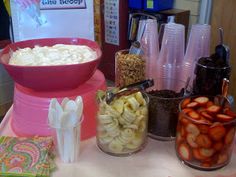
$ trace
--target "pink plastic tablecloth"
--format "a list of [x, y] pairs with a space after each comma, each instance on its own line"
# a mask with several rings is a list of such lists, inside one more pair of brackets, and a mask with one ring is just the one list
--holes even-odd
[[[183, 164], [177, 159], [174, 148], [174, 142], [165, 142], [149, 139], [147, 146], [140, 152], [131, 156], [127, 157], [115, 157], [102, 153], [97, 147], [95, 138], [91, 138], [81, 143], [81, 153], [79, 157], [79, 162], [72, 164], [64, 164], [57, 160], [58, 169], [53, 173], [53, 177], [98, 177], [236, 177], [236, 146], [235, 146], [232, 157], [231, 162], [225, 167], [221, 169], [214, 171], [210, 172], [206, 172], [193, 169]], [[10, 123], [11, 121], [10, 112], [11, 114], [11, 108], [4, 118], [0, 126], [0, 135], [15, 136], [11, 129]]]

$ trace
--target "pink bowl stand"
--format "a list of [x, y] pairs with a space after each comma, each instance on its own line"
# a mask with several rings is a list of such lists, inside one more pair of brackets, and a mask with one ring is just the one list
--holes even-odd
[[82, 124], [81, 133], [81, 137], [83, 141], [96, 135], [96, 115], [97, 111], [96, 94], [97, 90], [102, 90], [106, 89], [106, 83], [104, 75], [98, 69], [91, 78], [86, 82], [75, 89], [64, 91], [54, 91], [45, 92], [32, 90], [24, 87], [18, 84], [15, 84], [14, 97], [12, 116], [12, 123], [11, 125], [14, 132], [17, 136], [32, 136], [36, 135], [43, 136], [48, 136], [52, 135], [52, 131], [48, 125], [48, 109], [51, 98], [57, 98], [60, 103], [64, 97], [69, 97], [70, 99], [74, 99], [78, 96], [82, 96], [84, 105], [84, 111], [83, 109], [84, 119]]

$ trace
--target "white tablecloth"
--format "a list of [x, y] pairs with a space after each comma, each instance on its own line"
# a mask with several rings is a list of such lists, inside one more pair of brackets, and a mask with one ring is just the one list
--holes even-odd
[[[73, 164], [67, 164], [61, 163], [59, 159], [57, 159], [57, 170], [53, 173], [52, 177], [236, 177], [236, 146], [235, 146], [232, 157], [231, 162], [225, 167], [216, 171], [206, 172], [193, 169], [181, 163], [177, 158], [175, 152], [174, 146], [174, 142], [169, 142], [157, 141], [152, 139], [148, 139], [147, 146], [141, 151], [128, 157], [116, 157], [108, 155], [99, 150], [96, 145], [96, 141], [95, 137], [90, 139], [82, 142], [81, 145], [81, 151], [78, 162]], [[6, 115], [0, 126], [0, 135], [4, 135], [15, 136], [11, 129], [10, 122], [11, 124], [11, 108]]]

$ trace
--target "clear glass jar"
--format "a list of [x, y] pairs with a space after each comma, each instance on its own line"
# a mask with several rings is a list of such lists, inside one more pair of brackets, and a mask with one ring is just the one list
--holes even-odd
[[149, 109], [149, 110], [148, 133], [150, 137], [159, 140], [167, 141], [172, 140], [174, 140], [176, 136], [176, 128], [178, 120], [178, 115], [179, 111], [178, 107], [179, 103], [186, 97], [191, 95], [191, 89], [188, 85], [185, 91], [184, 90], [185, 86], [186, 88], [187, 83], [181, 80], [176, 79], [172, 78], [158, 78], [154, 80], [157, 84], [157, 86], [156, 90], [149, 91], [148, 94], [150, 100]]
[[201, 61], [205, 59], [206, 61], [210, 59], [206, 58], [200, 58], [196, 63], [194, 73], [195, 74], [193, 84], [193, 93], [196, 95], [210, 95], [214, 96], [222, 93], [222, 83], [224, 78], [230, 79], [231, 67], [229, 66], [216, 67], [214, 66], [209, 66], [201, 64], [204, 61]]
[[[185, 164], [196, 169], [209, 171], [218, 169], [227, 165], [230, 161], [232, 153], [233, 147], [233, 143], [235, 132], [236, 114], [232, 112], [228, 102], [225, 98], [220, 96], [214, 97], [201, 97], [196, 97], [188, 98], [184, 99], [180, 104], [179, 108], [180, 110], [178, 123], [177, 128], [176, 143], [175, 145], [177, 157]], [[219, 102], [220, 103], [224, 103], [224, 106], [220, 106]], [[210, 99], [207, 101], [205, 100]]]
[[111, 155], [118, 156], [125, 156], [130, 155], [140, 150], [145, 146], [147, 138], [147, 133], [148, 111], [148, 105], [149, 101], [148, 97], [145, 93], [137, 92], [129, 95], [123, 96], [116, 98], [109, 104], [106, 103], [105, 98], [102, 100], [100, 100], [99, 106], [99, 110], [97, 116], [97, 135], [96, 133], [97, 143], [98, 147], [104, 152]]
[[123, 87], [140, 81], [145, 80], [145, 58], [144, 60], [143, 56], [134, 54], [129, 54], [129, 50], [127, 48], [126, 50], [122, 50], [117, 52], [115, 55], [115, 83], [117, 87]]

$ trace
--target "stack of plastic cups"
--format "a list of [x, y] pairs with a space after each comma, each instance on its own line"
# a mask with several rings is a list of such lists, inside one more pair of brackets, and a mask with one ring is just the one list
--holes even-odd
[[144, 52], [144, 54], [146, 61], [146, 78], [151, 78], [155, 79], [157, 76], [157, 61], [159, 54], [159, 47], [158, 34], [157, 21], [153, 19], [148, 19], [146, 22], [146, 26], [141, 41], [141, 45]]
[[[185, 42], [185, 29], [183, 25], [174, 23], [169, 23], [165, 25], [164, 34], [163, 36], [161, 48], [158, 60], [157, 71], [157, 77], [162, 78], [177, 78], [181, 79], [182, 72], [181, 71], [183, 63], [184, 54]], [[164, 83], [157, 83], [159, 85]]]
[[192, 26], [188, 42], [186, 52], [184, 58], [183, 74], [182, 76], [185, 82], [188, 78], [189, 77], [191, 77], [191, 82], [192, 82], [194, 74], [195, 61], [201, 57], [208, 57], [210, 52], [210, 38], [211, 26], [206, 24], [194, 24], [196, 25], [192, 25]]

